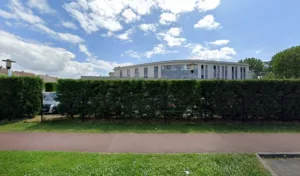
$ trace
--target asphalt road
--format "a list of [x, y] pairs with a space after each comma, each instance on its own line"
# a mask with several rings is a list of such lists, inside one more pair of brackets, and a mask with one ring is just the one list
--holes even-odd
[[249, 152], [300, 152], [300, 134], [112, 134], [78, 133], [17, 133], [5, 132], [0, 134], [0, 150], [31, 150], [54, 151], [77, 151], [84, 152], [123, 153], [199, 153], [208, 152], [229, 153], [236, 152], [240, 153]]

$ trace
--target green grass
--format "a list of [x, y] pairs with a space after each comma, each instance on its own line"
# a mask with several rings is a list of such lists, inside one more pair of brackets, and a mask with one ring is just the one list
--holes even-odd
[[87, 122], [85, 123], [73, 121], [63, 120], [62, 121], [42, 122], [44, 123], [34, 122], [26, 122], [22, 121], [13, 123], [4, 124], [0, 125], [0, 132], [77, 132], [100, 133], [300, 133], [300, 125], [295, 124], [293, 125], [252, 125], [244, 125], [240, 124], [228, 125], [220, 125], [198, 124], [191, 125], [183, 124], [174, 124], [166, 125], [162, 124], [158, 125], [152, 124], [110, 124]]
[[44, 152], [22, 152], [2, 151], [0, 154], [0, 175], [8, 175], [12, 176], [23, 175], [39, 176], [50, 175], [57, 175], [61, 176], [66, 175], [86, 175], [125, 176], [164, 175], [181, 176], [188, 175], [184, 172], [186, 171], [190, 172], [189, 176], [197, 175], [206, 176], [268, 176], [270, 175], [263, 167], [254, 154], [107, 154], [85, 153]]

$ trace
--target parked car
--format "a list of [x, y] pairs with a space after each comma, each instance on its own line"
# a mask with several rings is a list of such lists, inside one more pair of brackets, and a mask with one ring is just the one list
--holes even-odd
[[56, 96], [56, 93], [54, 92], [44, 92], [43, 95], [43, 112], [46, 113], [57, 113], [58, 111], [58, 105], [60, 103], [55, 100]]

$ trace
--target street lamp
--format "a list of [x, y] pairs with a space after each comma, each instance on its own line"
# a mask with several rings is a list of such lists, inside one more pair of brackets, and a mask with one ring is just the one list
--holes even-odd
[[5, 60], [1, 60], [4, 62], [6, 62], [6, 67], [8, 71], [8, 76], [11, 77], [11, 72], [10, 71], [12, 70], [10, 70], [12, 66], [12, 63], [16, 63], [16, 61], [13, 61], [9, 59]]

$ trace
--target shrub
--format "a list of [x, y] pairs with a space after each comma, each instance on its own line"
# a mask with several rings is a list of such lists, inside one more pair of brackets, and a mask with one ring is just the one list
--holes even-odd
[[25, 116], [28, 117], [33, 117], [39, 112], [41, 105], [42, 81], [40, 78], [22, 77], [0, 77], [0, 120], [5, 120], [3, 119], [12, 120], [22, 118]]
[[300, 98], [300, 80], [260, 80], [228, 81], [220, 80], [202, 81], [188, 80], [184, 81], [164, 80], [153, 81], [143, 80], [92, 81], [74, 80], [58, 80], [57, 92], [58, 100], [63, 108], [62, 112], [72, 117], [75, 115], [88, 116], [111, 119], [111, 118], [128, 119], [194, 119], [196, 118], [234, 120], [258, 120], [262, 119], [271, 120], [279, 120], [284, 119], [288, 120], [295, 119], [299, 119], [297, 113], [300, 109], [300, 105], [297, 103]]
[[57, 83], [44, 83], [45, 92], [55, 92], [56, 90]]

